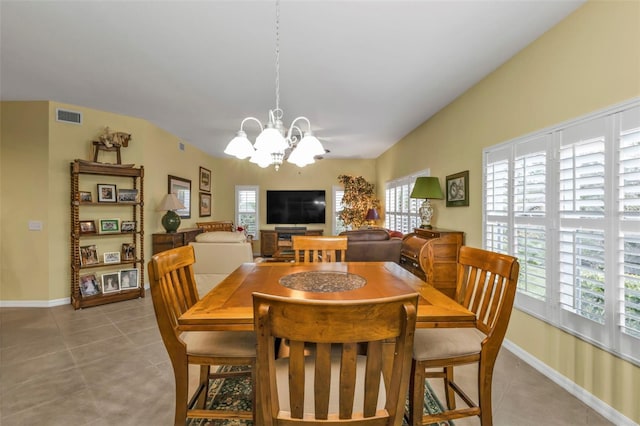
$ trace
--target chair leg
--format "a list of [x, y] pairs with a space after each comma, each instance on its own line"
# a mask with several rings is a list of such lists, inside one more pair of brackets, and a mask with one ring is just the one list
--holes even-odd
[[444, 381], [445, 387], [444, 387], [446, 395], [445, 394], [447, 406], [448, 409], [452, 410], [456, 408], [455, 395], [454, 389], [451, 385], [454, 380], [454, 370], [453, 366], [444, 367]]
[[173, 364], [174, 370], [175, 390], [176, 396], [175, 407], [174, 426], [184, 426], [187, 416], [187, 407], [189, 398], [188, 391], [188, 366], [185, 361], [184, 365], [177, 363]]
[[478, 383], [478, 405], [480, 409], [480, 418], [482, 426], [492, 426], [492, 376], [493, 372], [492, 369], [484, 369], [481, 362], [479, 366]]
[[422, 425], [425, 385], [426, 376], [425, 375], [425, 368], [417, 361], [413, 360], [411, 369], [409, 389], [409, 424], [412, 426]]
[[196, 405], [199, 408], [204, 409], [208, 393], [209, 385], [210, 365], [201, 365], [200, 368], [199, 385], [199, 389], [202, 389], [198, 398]]

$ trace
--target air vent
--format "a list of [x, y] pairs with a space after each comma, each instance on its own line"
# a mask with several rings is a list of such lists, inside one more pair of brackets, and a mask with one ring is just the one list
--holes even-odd
[[69, 123], [81, 125], [82, 123], [82, 113], [80, 112], [61, 109], [57, 108], [56, 111], [56, 121]]

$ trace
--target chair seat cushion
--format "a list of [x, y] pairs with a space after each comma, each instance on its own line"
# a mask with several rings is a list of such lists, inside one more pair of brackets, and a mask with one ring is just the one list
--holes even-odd
[[[279, 402], [281, 411], [290, 412], [289, 390], [288, 379], [288, 366], [289, 358], [278, 358], [275, 363]], [[313, 355], [306, 357], [305, 368], [305, 380], [304, 413], [311, 415], [315, 414], [314, 401], [314, 368]], [[332, 355], [331, 384], [329, 403], [329, 414], [338, 412], [339, 408], [339, 383], [340, 361], [339, 356]], [[356, 387], [353, 413], [363, 412], [364, 403], [363, 398], [364, 377], [366, 364], [366, 357], [361, 355], [357, 355], [356, 380]], [[386, 394], [383, 380], [381, 377], [377, 407], [379, 411], [385, 408]]]
[[254, 332], [248, 331], [188, 331], [182, 333], [181, 337], [187, 346], [187, 355], [203, 356], [240, 357], [256, 357], [256, 337]]
[[414, 338], [413, 359], [420, 361], [470, 355], [480, 353], [482, 341], [486, 338], [485, 334], [475, 328], [435, 328], [431, 329], [416, 329]]

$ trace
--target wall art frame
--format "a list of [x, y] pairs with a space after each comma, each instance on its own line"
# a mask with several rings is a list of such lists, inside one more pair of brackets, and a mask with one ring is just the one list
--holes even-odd
[[200, 217], [210, 217], [211, 215], [211, 194], [209, 193], [200, 192], [199, 195], [199, 213]]
[[168, 193], [174, 193], [178, 199], [186, 207], [183, 209], [174, 210], [180, 216], [178, 217], [187, 219], [191, 217], [191, 180], [169, 175], [168, 178]]
[[445, 184], [446, 198], [446, 207], [456, 207], [469, 206], [469, 170], [446, 176]]
[[202, 191], [207, 192], [211, 192], [211, 172], [210, 170], [203, 167], [200, 167], [199, 180], [199, 190]]

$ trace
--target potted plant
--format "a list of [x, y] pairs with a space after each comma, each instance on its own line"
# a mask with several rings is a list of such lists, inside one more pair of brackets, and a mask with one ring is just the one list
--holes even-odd
[[368, 182], [361, 176], [341, 175], [337, 177], [339, 181], [344, 187], [344, 195], [341, 203], [343, 208], [339, 215], [345, 226], [351, 227], [351, 229], [359, 229], [366, 221], [366, 216], [369, 209], [374, 208], [379, 208], [380, 203], [379, 199], [375, 198], [374, 184]]

